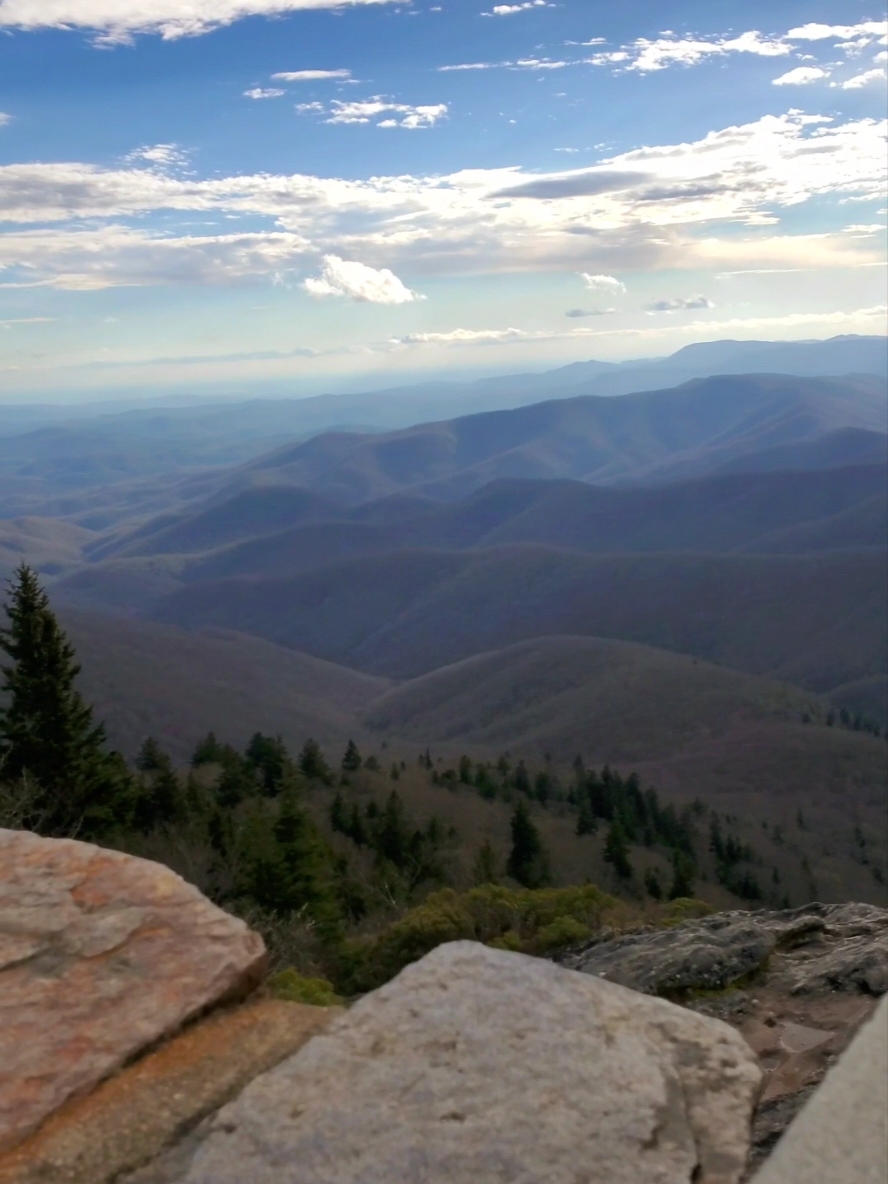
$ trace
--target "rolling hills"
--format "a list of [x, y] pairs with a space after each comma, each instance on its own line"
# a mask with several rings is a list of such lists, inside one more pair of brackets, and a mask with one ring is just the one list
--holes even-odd
[[841, 551], [801, 555], [634, 554], [594, 555], [538, 545], [521, 544], [470, 551], [406, 550], [344, 560], [286, 578], [234, 579], [193, 584], [162, 598], [146, 611], [154, 619], [191, 628], [213, 625], [243, 631], [375, 674], [403, 678], [530, 637], [558, 633], [613, 637], [689, 654], [746, 671], [787, 679], [818, 691], [885, 671], [887, 642], [885, 621], [886, 565], [883, 551]]
[[388, 747], [392, 753], [410, 755], [431, 746], [437, 754], [492, 758], [504, 751], [521, 754], [537, 765], [546, 757], [565, 768], [578, 752], [591, 764], [635, 769], [647, 780], [685, 801], [696, 794], [711, 802], [722, 798], [736, 805], [744, 796], [835, 809], [884, 806], [887, 752], [884, 740], [826, 723], [830, 706], [821, 698], [788, 685], [643, 645], [586, 636], [546, 636], [478, 655], [397, 684], [223, 629], [188, 632], [151, 622], [113, 619], [66, 608], [61, 615], [83, 665], [80, 688], [106, 722], [111, 742], [132, 756], [146, 735], [155, 735], [176, 758], [185, 759], [209, 729], [240, 746], [257, 730], [280, 735], [295, 750], [312, 734], [334, 757], [351, 737], [366, 751]]
[[111, 742], [132, 758], [145, 737], [153, 734], [176, 759], [188, 759], [197, 741], [212, 729], [231, 743], [243, 746], [253, 732], [280, 733], [296, 751], [309, 735], [336, 752], [351, 735], [361, 743], [370, 736], [360, 719], [372, 699], [390, 687], [388, 682], [247, 636], [221, 630], [188, 632], [154, 623], [113, 618], [63, 607], [59, 614], [83, 665], [79, 688], [106, 724]]

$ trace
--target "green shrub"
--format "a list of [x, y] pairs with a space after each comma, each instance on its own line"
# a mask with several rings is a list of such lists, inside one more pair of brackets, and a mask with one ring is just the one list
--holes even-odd
[[460, 894], [448, 887], [431, 894], [425, 901], [376, 935], [347, 941], [341, 949], [338, 977], [347, 993], [370, 990], [387, 981], [407, 965], [445, 942], [468, 939], [502, 948], [535, 954], [549, 953], [588, 938], [608, 920], [615, 920], [626, 906], [591, 885], [564, 888], [512, 889], [487, 883]]
[[325, 979], [308, 977], [298, 973], [295, 969], [289, 968], [276, 973], [267, 980], [266, 987], [273, 998], [290, 1002], [296, 1002], [320, 1006], [334, 1006], [342, 1003], [342, 999], [335, 993], [332, 984]]

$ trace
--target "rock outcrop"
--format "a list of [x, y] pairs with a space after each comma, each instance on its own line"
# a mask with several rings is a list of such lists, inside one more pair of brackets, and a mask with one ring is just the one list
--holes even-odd
[[196, 889], [164, 866], [78, 841], [45, 839], [26, 832], [0, 830], [0, 1152], [15, 1146], [71, 1097], [89, 1091], [139, 1052], [173, 1032], [212, 1004], [248, 992], [262, 979], [266, 958], [263, 942], [244, 923], [214, 906]]
[[750, 1116], [761, 1073], [746, 1043], [728, 1025], [536, 959], [464, 941], [441, 946], [353, 1007], [293, 1056], [249, 1085], [237, 1101], [219, 1112], [186, 1171], [174, 1178], [188, 1184], [376, 1184], [492, 1184], [496, 1182], [566, 1184], [736, 1184], [747, 1158]]
[[590, 945], [561, 959], [563, 965], [648, 993], [677, 997], [697, 991], [718, 991], [766, 971], [770, 985], [792, 995], [838, 990], [861, 990], [875, 996], [888, 991], [888, 911], [865, 904], [813, 905], [776, 912], [725, 912], [686, 922], [671, 929], [642, 932]]
[[888, 911], [871, 905], [849, 903], [833, 905], [813, 904], [795, 910], [722, 913], [684, 923], [672, 929], [648, 931], [593, 943], [562, 958], [565, 965], [642, 991], [670, 996], [692, 1010], [725, 1020], [737, 1029], [756, 1053], [766, 1075], [754, 1116], [751, 1170], [768, 1155], [787, 1126], [816, 1089], [858, 1029], [873, 1013], [879, 996], [888, 990]]

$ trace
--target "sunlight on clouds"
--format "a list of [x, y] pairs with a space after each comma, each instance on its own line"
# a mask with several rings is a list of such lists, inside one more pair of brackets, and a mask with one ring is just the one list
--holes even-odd
[[277, 16], [301, 10], [340, 8], [348, 6], [389, 3], [394, 0], [199, 0], [199, 4], [191, 0], [0, 0], [0, 27], [24, 30], [81, 28], [97, 32], [100, 44], [126, 44], [137, 34], [159, 34], [166, 40], [201, 35], [249, 16]]
[[312, 295], [318, 297], [344, 296], [356, 301], [384, 304], [401, 304], [425, 299], [425, 297], [407, 288], [390, 269], [376, 269], [355, 261], [347, 261], [335, 255], [327, 255], [324, 260], [320, 276], [306, 279], [302, 286]]
[[580, 273], [585, 285], [589, 290], [593, 290], [625, 293], [627, 290], [625, 285], [615, 277], [609, 275], [599, 274]]
[[[643, 147], [571, 173], [529, 174], [517, 168], [473, 169], [442, 176], [378, 176], [363, 181], [305, 175], [240, 175], [202, 179], [166, 171], [155, 159], [172, 145], [147, 150], [151, 167], [107, 169], [81, 163], [0, 165], [0, 216], [9, 223], [70, 223], [59, 230], [10, 231], [0, 238], [0, 265], [20, 270], [4, 282], [96, 286], [116, 284], [255, 282], [276, 272], [303, 268], [321, 255], [363, 261], [371, 268], [403, 268], [412, 273], [454, 275], [548, 270], [583, 273], [592, 290], [619, 292], [615, 269], [680, 267], [857, 266], [878, 260], [877, 246], [844, 234], [760, 233], [780, 220], [779, 211], [828, 194], [843, 199], [874, 198], [883, 194], [886, 124], [865, 119], [834, 125], [828, 117], [791, 113], [717, 131], [690, 143]], [[249, 234], [199, 235], [176, 232], [165, 219], [162, 229], [84, 226], [83, 219], [123, 219], [170, 211], [214, 211], [250, 220]], [[751, 228], [749, 233], [721, 230], [737, 222]], [[270, 219], [270, 229], [255, 229], [255, 218]]]

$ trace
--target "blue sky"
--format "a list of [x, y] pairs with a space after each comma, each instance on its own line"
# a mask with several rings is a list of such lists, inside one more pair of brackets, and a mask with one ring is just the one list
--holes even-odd
[[436, 374], [532, 369], [590, 357], [615, 359], [667, 353], [690, 341], [720, 337], [793, 338], [885, 330], [885, 13], [858, 2], [679, 3], [523, 0], [493, 5], [480, 0], [328, 3], [324, 0], [0, 0], [0, 398], [90, 397], [128, 389], [310, 392]]

